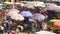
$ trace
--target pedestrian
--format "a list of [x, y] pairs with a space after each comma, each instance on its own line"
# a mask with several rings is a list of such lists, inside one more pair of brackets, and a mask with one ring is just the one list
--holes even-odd
[[0, 34], [3, 34], [4, 28], [4, 27], [0, 25]]
[[24, 29], [25, 27], [24, 31], [26, 31], [30, 29], [31, 23], [30, 24], [29, 19], [32, 15], [32, 14], [29, 9], [25, 7], [24, 9], [20, 14], [25, 18], [24, 21]]
[[10, 23], [7, 21], [5, 21], [6, 26], [6, 30], [8, 33], [9, 34], [10, 34]]
[[15, 30], [11, 30], [11, 33], [14, 34], [15, 34]]
[[36, 20], [37, 22], [37, 31], [39, 31], [43, 28], [41, 24], [44, 22], [45, 18], [45, 17], [42, 13], [41, 15], [41, 11], [40, 13], [41, 9], [37, 8], [35, 13], [32, 17], [32, 19]]
[[48, 21], [49, 20], [56, 18], [57, 18], [56, 13], [54, 10], [48, 10], [47, 15], [48, 17]]

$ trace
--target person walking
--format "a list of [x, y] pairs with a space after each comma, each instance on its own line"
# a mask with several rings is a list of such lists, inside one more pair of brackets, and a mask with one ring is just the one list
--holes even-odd
[[0, 34], [3, 34], [4, 28], [4, 27], [0, 25]]
[[8, 33], [9, 34], [10, 34], [10, 23], [7, 21], [5, 21], [6, 26], [6, 30]]

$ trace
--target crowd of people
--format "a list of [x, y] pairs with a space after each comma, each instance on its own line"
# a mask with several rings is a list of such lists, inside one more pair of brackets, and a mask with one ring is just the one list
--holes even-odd
[[[47, 27], [45, 27], [45, 26], [50, 19], [57, 18], [57, 16], [56, 16], [56, 12], [53, 11], [51, 10], [46, 9], [47, 7], [45, 7], [41, 9], [39, 7], [35, 7], [35, 9], [32, 10], [32, 9], [29, 9], [29, 8], [25, 7], [21, 10], [20, 9], [8, 9], [8, 12], [4, 11], [1, 10], [2, 13], [1, 12], [3, 18], [2, 17], [0, 21], [1, 21], [1, 25], [0, 25], [1, 26], [0, 28], [2, 29], [0, 30], [3, 33], [3, 32], [8, 32], [8, 34], [13, 31], [28, 32], [28, 31], [32, 31], [32, 29], [36, 28], [36, 31], [40, 31], [40, 30], [48, 30], [46, 29]], [[34, 28], [32, 28], [34, 26]], [[34, 25], [32, 26], [32, 25]], [[6, 12], [6, 13], [5, 12]]]

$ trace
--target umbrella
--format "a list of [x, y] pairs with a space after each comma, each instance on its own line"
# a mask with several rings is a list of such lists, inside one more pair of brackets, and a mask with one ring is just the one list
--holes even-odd
[[23, 16], [19, 14], [14, 14], [16, 15], [11, 15], [11, 17], [9, 18], [16, 20], [20, 20], [20, 21], [24, 20], [24, 17]]
[[27, 6], [25, 7], [32, 9], [36, 9], [32, 6]]
[[60, 12], [60, 6], [55, 6], [54, 8], [55, 12]]
[[11, 4], [11, 2], [7, 1], [3, 3], [7, 4]]
[[55, 12], [60, 12], [60, 6], [54, 5], [55, 4], [50, 4], [52, 5], [47, 6], [48, 10], [55, 10]]
[[60, 20], [58, 19], [53, 19], [48, 21], [52, 22], [60, 22]]
[[22, 11], [21, 14], [22, 16], [27, 17], [31, 17], [32, 15], [33, 14], [29, 11]]
[[9, 16], [14, 15], [19, 13], [12, 11], [14, 12], [8, 12], [7, 16], [8, 15]]
[[46, 31], [38, 31], [40, 32], [36, 32], [36, 34], [57, 34], [52, 32]]
[[52, 25], [54, 25], [58, 27], [60, 27], [60, 22], [56, 22]]
[[34, 2], [35, 5], [33, 6], [45, 7], [45, 3], [43, 2]]
[[16, 9], [10, 9], [8, 13], [8, 16], [14, 15], [19, 13], [20, 11]]
[[51, 3], [47, 4], [48, 11], [49, 10], [54, 10], [56, 5], [57, 4]]
[[48, 10], [54, 10], [53, 6], [48, 6], [48, 8], [47, 6]]
[[9, 12], [15, 12], [19, 13], [20, 11], [16, 9], [10, 9]]
[[26, 6], [27, 5], [31, 5], [37, 7], [45, 7], [45, 3], [44, 2], [36, 1], [32, 1], [30, 2], [31, 1], [27, 2]]
[[19, 2], [15, 2], [15, 4], [21, 4]]
[[18, 14], [13, 14], [9, 17], [12, 19], [16, 19], [16, 18]]
[[3, 4], [0, 4], [0, 9], [4, 8], [3, 6], [2, 8]]
[[35, 20], [29, 18], [29, 21], [36, 22]]
[[36, 20], [41, 21], [45, 19], [45, 16], [39, 13], [35, 13], [32, 17], [32, 19]]
[[18, 14], [19, 12], [19, 10], [15, 9], [10, 9], [8, 13], [8, 16], [10, 16], [10, 18], [16, 20], [20, 20], [20, 21], [24, 20], [24, 17], [22, 15]]
[[20, 2], [20, 6], [25, 7], [25, 4], [21, 3]]

